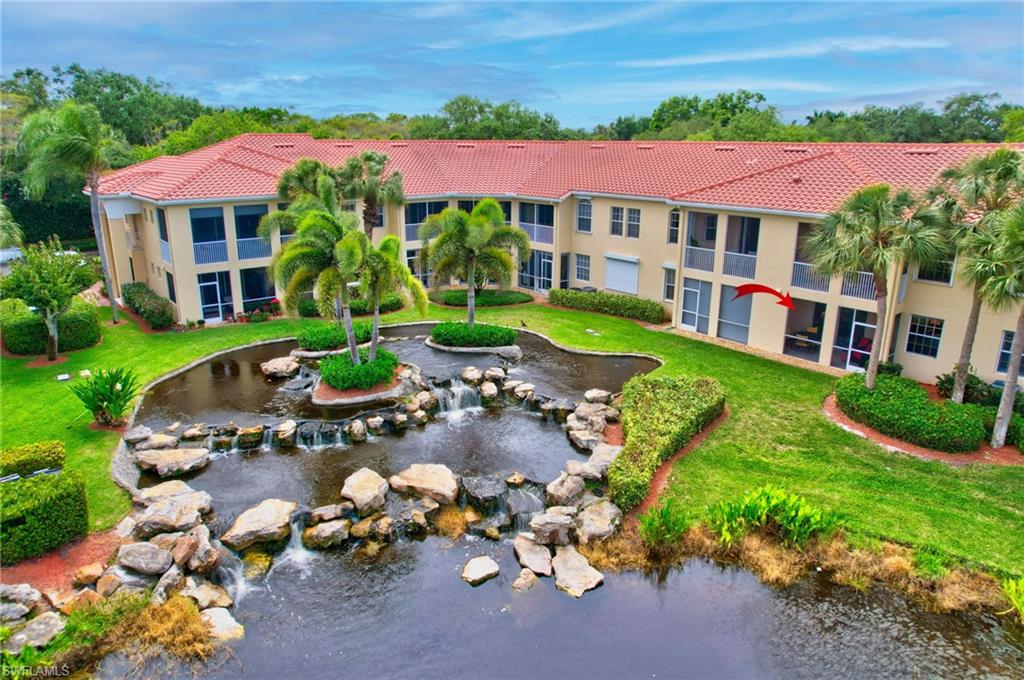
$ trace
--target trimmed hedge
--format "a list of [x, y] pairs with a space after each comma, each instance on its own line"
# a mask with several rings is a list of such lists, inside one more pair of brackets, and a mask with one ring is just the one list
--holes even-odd
[[515, 344], [518, 332], [512, 328], [494, 325], [477, 323], [470, 327], [466, 322], [443, 322], [437, 324], [432, 330], [431, 335], [432, 339], [439, 344], [451, 347], [494, 347], [507, 346]]
[[[305, 326], [296, 334], [296, 339], [301, 349], [309, 351], [326, 351], [345, 347], [347, 343], [347, 337], [344, 328], [339, 328], [334, 322], [312, 324]], [[357, 343], [363, 343], [369, 341], [372, 333], [372, 326], [368, 323], [353, 323], [353, 329]]]
[[843, 377], [837, 383], [835, 391], [837, 404], [847, 416], [882, 433], [916, 445], [947, 452], [972, 452], [978, 449], [987, 437], [984, 424], [976, 409], [949, 402], [937, 402], [929, 399], [927, 391], [913, 380], [897, 376], [881, 374], [877, 376], [874, 390], [867, 390], [863, 374], [855, 373]]
[[75, 473], [65, 471], [59, 474], [45, 475], [5, 483], [0, 501], [0, 564], [8, 565], [43, 554], [86, 535], [89, 523], [84, 479]]
[[[403, 307], [403, 301], [399, 295], [393, 293], [382, 296], [379, 305], [381, 313], [387, 313], [399, 310]], [[303, 298], [298, 303], [297, 310], [300, 317], [309, 318], [321, 316], [315, 299], [309, 298]], [[349, 302], [351, 315], [358, 316], [372, 314], [373, 310], [369, 301], [364, 299], [354, 299]]]
[[682, 447], [708, 424], [724, 411], [725, 403], [725, 391], [721, 384], [713, 378], [679, 376], [675, 377], [653, 376], [646, 374], [632, 377], [624, 386], [622, 396], [622, 419], [626, 445], [608, 470], [609, 491], [614, 502], [625, 511], [637, 506], [648, 493], [650, 483], [658, 466]]
[[[478, 307], [485, 307], [502, 306], [532, 302], [534, 298], [529, 294], [519, 291], [486, 289], [476, 294], [474, 304]], [[468, 294], [466, 289], [451, 289], [453, 290], [431, 291], [428, 296], [433, 302], [449, 306], [459, 306], [464, 307], [468, 305]]]
[[356, 389], [369, 389], [384, 383], [388, 383], [393, 379], [395, 370], [399, 364], [399, 358], [391, 352], [378, 348], [377, 357], [373, 362], [368, 362], [369, 348], [365, 347], [359, 350], [361, 363], [354, 366], [348, 354], [330, 356], [321, 361], [320, 366], [322, 379], [333, 388], [341, 390]]
[[[969, 373], [965, 387], [964, 398], [964, 403], [998, 407], [1002, 394], [1002, 390], [987, 383], [973, 373]], [[936, 389], [939, 395], [948, 399], [952, 394], [955, 381], [955, 373], [951, 372], [937, 376], [936, 381]], [[1015, 397], [1014, 412], [1024, 416], [1024, 393], [1018, 392]]]
[[[998, 406], [990, 406], [978, 404], [964, 404], [963, 408], [969, 412], [973, 412], [982, 423], [985, 429], [985, 439], [990, 440], [997, 416]], [[1011, 417], [1005, 440], [1005, 444], [1019, 447], [1021, 434], [1024, 430], [1024, 417], [1014, 411]]]
[[66, 454], [64, 442], [54, 440], [33, 443], [21, 446], [13, 447], [0, 451], [0, 476], [15, 474], [25, 476], [42, 469], [63, 468]]
[[[25, 303], [18, 299], [9, 299], [0, 302], [0, 331], [3, 337], [3, 343], [10, 352], [21, 355], [36, 355], [45, 353], [48, 333], [42, 316], [31, 311]], [[82, 349], [98, 343], [101, 335], [98, 312], [95, 306], [81, 299], [75, 298], [67, 312], [58, 318], [58, 352]]]
[[145, 283], [135, 282], [122, 285], [122, 298], [127, 306], [142, 317], [153, 330], [163, 330], [171, 327], [174, 322], [174, 306], [169, 300], [158, 295]]
[[561, 289], [550, 289], [548, 299], [551, 304], [580, 310], [604, 313], [658, 324], [664, 320], [664, 310], [661, 303], [656, 301], [627, 295], [603, 292], [590, 292]]

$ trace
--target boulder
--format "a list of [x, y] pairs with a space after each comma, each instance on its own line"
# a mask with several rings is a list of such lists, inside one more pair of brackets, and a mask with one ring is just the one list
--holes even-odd
[[272, 378], [278, 378], [291, 377], [295, 375], [299, 372], [301, 366], [297, 360], [290, 356], [285, 356], [272, 359], [260, 365], [261, 370], [265, 376]]
[[336, 519], [317, 524], [304, 530], [302, 534], [302, 541], [305, 546], [310, 548], [319, 549], [334, 547], [342, 544], [348, 537], [351, 526], [351, 521], [347, 519]]
[[409, 414], [410, 422], [415, 425], [419, 426], [424, 425], [429, 421], [429, 415], [422, 408]]
[[499, 367], [490, 367], [484, 373], [484, 378], [489, 381], [495, 381], [499, 382], [504, 380], [506, 376], [505, 370]]
[[204, 424], [194, 424], [184, 431], [181, 436], [181, 440], [186, 441], [192, 441], [205, 439], [209, 435], [209, 431]]
[[289, 419], [275, 425], [272, 429], [273, 440], [280, 446], [285, 447], [292, 447], [296, 445], [298, 427], [295, 420]]
[[472, 585], [475, 586], [493, 578], [499, 574], [499, 566], [493, 559], [487, 556], [478, 556], [469, 560], [463, 568], [461, 576], [463, 580]]
[[117, 560], [120, 565], [142, 574], [153, 575], [161, 574], [168, 570], [174, 562], [170, 551], [159, 547], [149, 542], [139, 542], [122, 545], [118, 548]]
[[173, 448], [177, 446], [179, 441], [177, 437], [169, 434], [161, 433], [156, 433], [151, 435], [146, 439], [138, 443], [135, 447], [137, 451], [156, 450]]
[[575, 528], [574, 515], [575, 509], [556, 506], [532, 517], [529, 523], [530, 530], [533, 534], [535, 542], [544, 545], [569, 545], [572, 541]]
[[512, 586], [513, 591], [522, 592], [529, 589], [538, 581], [538, 577], [534, 572], [527, 568], [522, 568], [517, 578], [513, 581]]
[[587, 428], [593, 432], [598, 433], [603, 433], [607, 426], [607, 422], [603, 416], [596, 415], [590, 417], [587, 421]]
[[312, 524], [339, 519], [344, 515], [354, 511], [355, 507], [351, 502], [346, 502], [321, 506], [313, 509], [310, 514], [310, 520]]
[[9, 637], [4, 644], [3, 650], [15, 655], [27, 646], [37, 648], [43, 647], [50, 643], [65, 627], [65, 623], [62, 617], [54, 612], [47, 612], [33, 619], [20, 630]]
[[344, 430], [352, 442], [361, 442], [365, 441], [367, 437], [366, 428], [363, 422], [358, 419], [354, 419], [345, 426]]
[[408, 426], [409, 416], [403, 413], [395, 413], [391, 418], [391, 422], [395, 428], [400, 430], [404, 429]]
[[497, 398], [499, 391], [496, 385], [490, 381], [486, 381], [481, 384], [479, 388], [481, 399], [485, 402], [490, 402]]
[[619, 418], [619, 411], [608, 405], [599, 403], [585, 402], [577, 404], [574, 414], [578, 419], [585, 422], [594, 416], [601, 416], [608, 422], [617, 422]]
[[220, 451], [230, 451], [234, 446], [234, 436], [228, 436], [214, 435], [211, 441], [211, 446], [213, 450]]
[[575, 408], [575, 404], [569, 400], [563, 399], [553, 399], [544, 402], [540, 407], [541, 412], [546, 416], [550, 416], [557, 422], [565, 422], [568, 416], [572, 413]]
[[526, 568], [539, 575], [550, 576], [552, 572], [551, 561], [551, 554], [549, 548], [536, 542], [531, 534], [520, 533], [514, 540], [513, 545], [516, 557], [522, 567]]
[[617, 457], [623, 448], [622, 446], [607, 444], [602, 442], [595, 446], [592, 450], [590, 458], [587, 464], [603, 478], [607, 475], [607, 470]]
[[156, 604], [160, 604], [164, 603], [172, 592], [181, 586], [183, 575], [179, 564], [173, 564], [160, 578], [155, 585], [151, 601]]
[[505, 479], [507, 485], [511, 487], [519, 487], [523, 485], [526, 481], [526, 477], [522, 474], [518, 472], [514, 472]]
[[200, 616], [210, 626], [210, 634], [216, 644], [244, 638], [244, 627], [236, 621], [227, 609], [219, 606], [201, 611]]
[[140, 425], [132, 428], [125, 432], [122, 439], [128, 444], [133, 445], [144, 441], [150, 437], [153, 433], [152, 428]]
[[610, 392], [605, 390], [595, 388], [587, 390], [584, 394], [585, 401], [592, 403], [596, 403], [607, 404], [610, 400], [612, 396]]
[[104, 565], [99, 562], [92, 562], [77, 569], [74, 574], [73, 579], [73, 583], [81, 586], [94, 584], [102, 574], [104, 570]]
[[197, 545], [193, 553], [188, 559], [187, 565], [189, 570], [202, 573], [209, 572], [213, 570], [221, 560], [221, 552], [212, 543], [210, 539], [210, 529], [205, 525], [199, 525], [190, 531], [187, 536], [197, 539]]
[[594, 432], [588, 429], [573, 429], [569, 431], [569, 438], [573, 445], [581, 449], [588, 450], [592, 450], [602, 443], [603, 439], [600, 434]]
[[473, 385], [479, 384], [483, 379], [483, 372], [478, 368], [471, 366], [467, 366], [462, 370], [461, 375], [462, 380], [468, 384]]
[[40, 592], [27, 583], [13, 584], [0, 583], [0, 600], [8, 602], [13, 602], [21, 604], [31, 609], [39, 603], [42, 597]]
[[442, 504], [454, 503], [458, 495], [458, 479], [450, 469], [443, 465], [437, 464], [420, 464], [416, 463], [400, 472], [397, 476], [400, 480], [399, 484], [404, 486], [407, 491], [430, 498]]
[[8, 625], [20, 623], [29, 613], [31, 609], [22, 604], [14, 602], [2, 602], [0, 605], [0, 622]]
[[136, 453], [136, 462], [143, 470], [151, 470], [161, 477], [177, 476], [206, 466], [209, 462], [209, 450], [205, 448], [188, 448], [180, 449], [143, 450]]
[[378, 435], [382, 433], [384, 428], [384, 419], [380, 416], [372, 416], [366, 419], [366, 427], [372, 434], [376, 434]]
[[254, 449], [259, 447], [263, 444], [264, 430], [263, 424], [254, 426], [239, 428], [237, 436], [237, 445], [239, 449]]
[[225, 545], [237, 551], [243, 550], [257, 543], [284, 541], [291, 533], [291, 517], [297, 507], [296, 502], [277, 499], [267, 499], [257, 505], [242, 512], [229, 529], [220, 539]]
[[198, 492], [194, 494], [185, 494], [167, 497], [155, 502], [143, 510], [138, 517], [133, 532], [142, 539], [162, 533], [185, 531], [199, 524], [202, 520], [201, 513], [204, 508], [209, 509], [209, 495], [204, 492]]
[[576, 530], [579, 543], [584, 544], [600, 541], [608, 538], [614, 534], [621, 520], [622, 512], [614, 503], [606, 499], [601, 499], [585, 507], [576, 517]]
[[164, 428], [164, 431], [168, 433], [173, 433], [177, 431], [181, 426], [181, 421], [175, 421]]
[[589, 461], [570, 460], [566, 462], [566, 472], [571, 476], [578, 476], [586, 480], [601, 480], [601, 474], [595, 467], [590, 465]]
[[603, 582], [603, 575], [591, 566], [585, 557], [578, 552], [575, 547], [566, 545], [557, 547], [555, 556], [552, 562], [556, 587], [574, 597], [580, 597], [587, 591], [597, 587]]
[[189, 485], [180, 480], [169, 480], [156, 485], [138, 490], [135, 494], [133, 500], [142, 505], [147, 506], [157, 501], [167, 497], [196, 492]]
[[563, 506], [576, 505], [582, 495], [585, 488], [584, 478], [574, 475], [570, 475], [563, 471], [558, 477], [546, 486], [546, 495], [548, 506]]
[[112, 565], [105, 570], [103, 575], [97, 580], [96, 590], [98, 594], [104, 597], [108, 597], [115, 592], [130, 592], [137, 593], [145, 590], [154, 584], [157, 579], [151, 575], [146, 575], [131, 571], [119, 565]]
[[200, 611], [214, 607], [231, 607], [234, 603], [233, 599], [223, 587], [211, 583], [205, 580], [198, 580], [191, 576], [186, 579], [185, 587], [181, 590], [181, 595], [194, 599]]
[[238, 434], [240, 428], [234, 422], [230, 422], [227, 424], [215, 428], [213, 432], [214, 436], [223, 437], [230, 437], [232, 438]]
[[513, 521], [527, 521], [535, 514], [543, 512], [545, 508], [543, 497], [543, 489], [533, 484], [528, 485], [524, 485], [510, 489], [506, 499], [507, 510]]
[[419, 405], [419, 409], [430, 411], [438, 406], [438, 397], [431, 392], [425, 390], [416, 394], [415, 398]]
[[387, 481], [371, 469], [363, 467], [351, 475], [345, 480], [341, 493], [343, 497], [351, 500], [360, 516], [365, 516], [382, 507], [385, 501], [388, 485]]
[[485, 513], [495, 512], [499, 507], [501, 498], [508, 492], [508, 486], [503, 479], [492, 477], [466, 477], [461, 480], [465, 491], [467, 500], [472, 506]]
[[535, 391], [535, 386], [531, 383], [525, 382], [516, 386], [513, 392], [514, 396], [518, 399], [524, 400], [533, 398]]
[[171, 549], [172, 559], [175, 565], [180, 567], [186, 565], [194, 554], [199, 546], [199, 539], [195, 534], [181, 536], [175, 543]]

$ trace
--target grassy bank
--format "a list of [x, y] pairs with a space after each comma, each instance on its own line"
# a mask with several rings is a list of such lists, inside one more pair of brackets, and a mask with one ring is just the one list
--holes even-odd
[[[767, 483], [777, 484], [841, 515], [852, 537], [869, 540], [883, 537], [1007, 574], [1024, 575], [1024, 544], [1007, 538], [1024, 534], [1024, 468], [978, 466], [959, 468], [892, 454], [835, 426], [821, 413], [821, 403], [835, 381], [828, 376], [662, 332], [646, 330], [629, 320], [535, 305], [477, 310], [480, 321], [518, 326], [522, 323], [564, 344], [598, 350], [644, 352], [663, 357], [665, 374], [712, 375], [724, 385], [732, 416], [674, 468], [667, 494], [698, 513], [711, 504]], [[87, 417], [66, 386], [54, 380], [56, 373], [130, 364], [146, 381], [207, 353], [257, 340], [293, 335], [303, 321], [281, 320], [259, 324], [226, 326], [183, 334], [145, 335], [129, 323], [113, 328], [104, 325], [104, 340], [99, 346], [73, 354], [67, 364], [27, 370], [24, 360], [2, 358], [0, 440], [4, 446], [49, 438], [63, 439], [68, 444], [68, 467], [82, 471], [87, 478], [93, 528], [111, 527], [129, 507], [127, 499], [108, 478], [108, 466], [117, 435], [90, 430]], [[431, 306], [431, 319], [462, 318], [461, 310]], [[385, 316], [384, 323], [416, 320], [412, 312], [403, 311]]]

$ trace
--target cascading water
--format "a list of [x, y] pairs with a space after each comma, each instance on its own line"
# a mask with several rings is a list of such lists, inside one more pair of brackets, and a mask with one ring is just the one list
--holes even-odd
[[529, 531], [529, 521], [535, 513], [544, 511], [546, 505], [543, 487], [527, 483], [517, 488], [510, 488], [505, 499], [505, 504], [509, 513], [512, 517], [514, 530], [519, 531]]
[[221, 550], [222, 557], [215, 570], [213, 580], [220, 585], [225, 588], [237, 606], [247, 594], [255, 588], [246, 579], [244, 573], [244, 566], [241, 560], [234, 554], [226, 550]]
[[458, 378], [452, 378], [448, 387], [434, 387], [431, 392], [438, 398], [439, 414], [446, 418], [449, 423], [457, 423], [463, 421], [468, 414], [479, 413], [482, 409], [480, 394], [476, 388], [467, 384]]
[[311, 563], [318, 554], [304, 547], [301, 538], [304, 525], [299, 516], [294, 516], [291, 521], [291, 528], [289, 541], [285, 549], [273, 559], [273, 563], [267, 574], [268, 581], [275, 571], [281, 568], [292, 569], [299, 573], [301, 579], [305, 579], [311, 571]]

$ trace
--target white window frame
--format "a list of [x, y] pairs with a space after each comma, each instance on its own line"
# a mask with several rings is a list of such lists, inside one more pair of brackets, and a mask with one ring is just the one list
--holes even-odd
[[[944, 329], [944, 319], [916, 314], [911, 314], [909, 322], [906, 340], [904, 344], [904, 348], [907, 353], [928, 358], [938, 358], [941, 350], [941, 342]], [[911, 343], [914, 338], [922, 339], [926, 341], [936, 340], [935, 353], [934, 355], [916, 350], [911, 348]], [[926, 325], [931, 321], [939, 321], [938, 335], [933, 335], [915, 330], [915, 325], [919, 326]], [[919, 319], [924, 321], [924, 323], [914, 321]]]
[[[641, 208], [629, 208], [626, 213], [627, 217], [625, 234], [626, 238], [639, 239], [640, 237], [641, 213]], [[635, 236], [632, 232], [635, 226]]]
[[919, 264], [915, 267], [914, 280], [918, 282], [948, 287], [952, 287], [954, 285], [956, 276], [957, 256], [955, 254], [950, 264], [950, 275], [948, 281], [941, 281], [920, 277], [921, 264]]
[[[664, 273], [663, 280], [663, 301], [675, 303], [675, 296], [677, 288], [677, 282], [678, 274], [677, 270], [674, 266], [664, 265], [662, 267]], [[671, 288], [672, 296], [668, 295], [669, 288]]]
[[[625, 230], [625, 209], [618, 206], [612, 206], [610, 209], [609, 235], [621, 237], [624, 236]], [[616, 234], [616, 223], [618, 226], [618, 231]], [[616, 212], [618, 212], [618, 219], [616, 219]]]
[[[590, 255], [577, 253], [574, 260], [575, 270], [575, 278], [580, 281], [584, 281], [589, 282], [591, 273], [591, 262]], [[585, 270], [585, 276], [580, 276], [581, 270]]]
[[[680, 243], [681, 231], [681, 226], [682, 222], [681, 217], [681, 211], [678, 207], [674, 209], [670, 210], [667, 234], [667, 244], [676, 245]], [[675, 233], [675, 239], [672, 238], [673, 232]]]
[[[593, 221], [593, 206], [590, 199], [578, 199], [576, 213], [576, 231], [582, 233], [592, 233]], [[583, 228], [582, 223], [584, 219], [586, 222], [586, 228]]]

